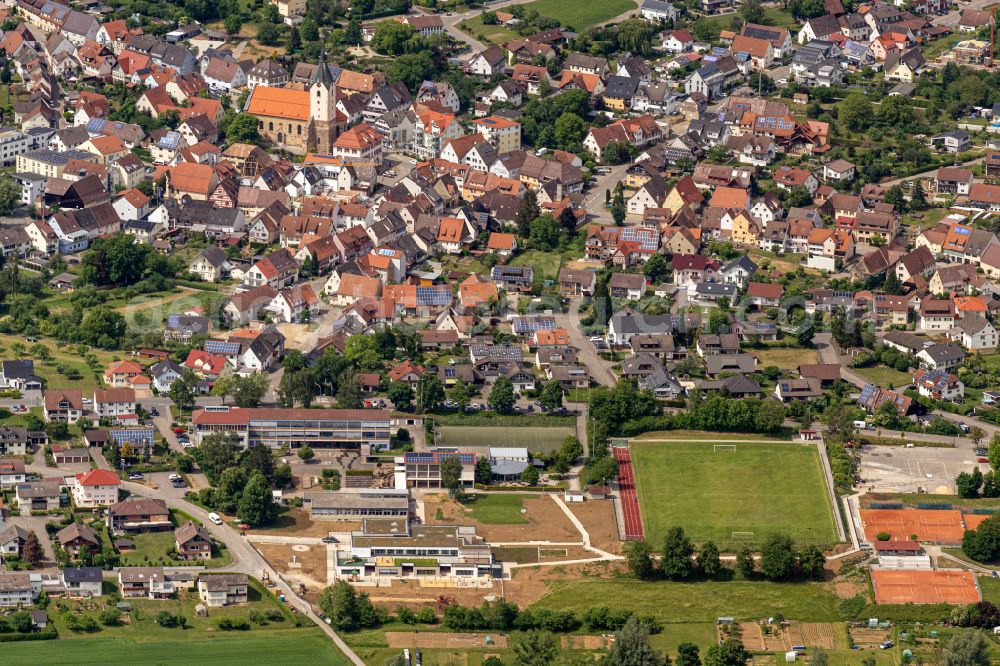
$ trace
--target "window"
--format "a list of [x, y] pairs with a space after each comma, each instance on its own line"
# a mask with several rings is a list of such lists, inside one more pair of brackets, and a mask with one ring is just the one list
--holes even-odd
[[274, 127], [273, 126], [273, 122], [269, 122], [268, 125], [269, 125], [268, 129], [271, 131], [273, 131]]

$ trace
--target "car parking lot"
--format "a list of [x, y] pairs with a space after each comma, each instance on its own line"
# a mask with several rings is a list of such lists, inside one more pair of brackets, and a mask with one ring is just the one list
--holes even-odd
[[970, 471], [978, 466], [985, 472], [989, 467], [988, 463], [979, 463], [971, 445], [964, 443], [955, 448], [945, 447], [864, 446], [861, 451], [860, 473], [862, 478], [862, 487], [877, 492], [922, 492], [952, 495], [955, 491], [955, 478], [961, 471]]

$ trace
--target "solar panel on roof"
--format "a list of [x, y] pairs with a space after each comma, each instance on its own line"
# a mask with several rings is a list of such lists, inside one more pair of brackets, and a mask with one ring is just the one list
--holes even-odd
[[204, 351], [214, 354], [233, 355], [239, 353], [240, 348], [240, 344], [236, 342], [223, 341], [217, 340], [206, 340], [204, 347]]
[[383, 248], [378, 250], [378, 254], [382, 256], [394, 256], [395, 252], [394, 251], [390, 249]]
[[425, 305], [446, 305], [450, 303], [451, 299], [451, 294], [450, 290], [446, 288], [430, 287], [418, 287], [416, 289], [416, 295], [418, 304]]
[[114, 441], [120, 444], [124, 442], [133, 443], [143, 442], [148, 443], [152, 443], [154, 438], [154, 430], [151, 428], [141, 428], [139, 429], [112, 429], [109, 433]]

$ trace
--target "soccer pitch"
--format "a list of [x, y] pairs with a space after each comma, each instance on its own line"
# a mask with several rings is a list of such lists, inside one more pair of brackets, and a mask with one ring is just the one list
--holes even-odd
[[798, 543], [829, 544], [837, 541], [836, 528], [816, 447], [794, 443], [726, 442], [647, 442], [632, 440], [630, 447], [646, 537], [654, 548], [658, 548], [668, 528], [681, 525], [693, 540], [700, 542], [713, 540], [721, 547], [732, 549], [742, 543], [759, 544], [770, 534], [778, 532], [788, 534]]

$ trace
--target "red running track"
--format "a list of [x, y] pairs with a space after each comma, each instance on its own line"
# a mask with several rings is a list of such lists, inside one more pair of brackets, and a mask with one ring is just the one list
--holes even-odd
[[613, 447], [613, 454], [619, 465], [618, 484], [620, 499], [623, 515], [625, 533], [624, 540], [642, 540], [644, 536], [640, 507], [636, 490], [634, 473], [631, 461], [630, 452], [627, 447]]

